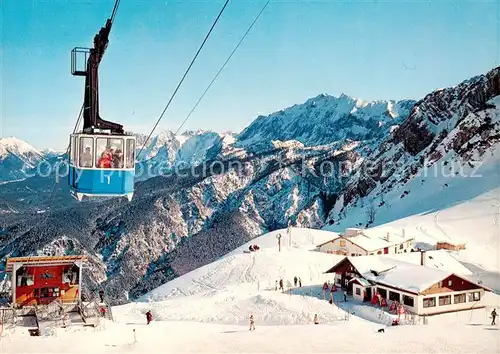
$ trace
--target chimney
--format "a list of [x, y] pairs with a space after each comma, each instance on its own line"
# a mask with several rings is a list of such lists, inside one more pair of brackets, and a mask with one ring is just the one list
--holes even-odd
[[402, 231], [403, 239], [405, 239], [405, 231], [404, 227]]
[[389, 243], [390, 240], [390, 234], [391, 233], [387, 232], [386, 239]]
[[420, 252], [420, 256], [421, 262], [420, 260], [421, 266], [425, 266], [426, 264], [426, 252], [422, 250]]

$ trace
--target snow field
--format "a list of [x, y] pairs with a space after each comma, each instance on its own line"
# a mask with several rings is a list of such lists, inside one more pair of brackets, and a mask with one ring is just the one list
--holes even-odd
[[149, 326], [137, 324], [119, 324], [107, 323], [105, 330], [98, 332], [87, 331], [75, 332], [67, 330], [59, 330], [56, 337], [29, 337], [5, 338], [0, 341], [0, 352], [5, 353], [166, 353], [398, 353], [499, 353], [498, 329], [487, 326], [405, 326], [386, 328], [384, 333], [377, 333], [378, 326], [374, 324], [347, 322], [337, 326], [327, 325], [270, 326], [260, 327], [257, 321], [255, 332], [249, 332], [247, 326], [207, 324], [184, 322], [153, 322]]

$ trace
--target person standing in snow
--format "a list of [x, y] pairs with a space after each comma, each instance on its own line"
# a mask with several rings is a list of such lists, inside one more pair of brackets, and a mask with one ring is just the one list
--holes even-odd
[[299, 287], [302, 287], [302, 284], [300, 276], [298, 280], [299, 284]]
[[253, 314], [251, 314], [250, 317], [250, 329], [249, 329], [250, 331], [255, 330], [255, 327]]
[[275, 291], [279, 290], [278, 289], [278, 282], [279, 281], [275, 280]]
[[326, 300], [326, 294], [329, 288], [327, 282], [325, 281], [322, 288], [323, 294], [323, 299]]
[[348, 291], [344, 290], [344, 302], [347, 302], [347, 292]]
[[497, 314], [495, 309], [494, 308], [491, 314], [492, 320], [491, 325], [496, 325], [495, 321]]
[[100, 300], [101, 303], [104, 303], [104, 291], [102, 290], [101, 289], [98, 293]]
[[298, 280], [297, 276], [296, 275], [294, 278], [294, 285], [296, 288]]
[[279, 289], [283, 291], [284, 290], [283, 285], [283, 279], [280, 279], [279, 284]]
[[147, 325], [151, 324], [149, 323], [152, 322], [152, 316], [151, 311], [148, 311], [146, 314], [147, 321]]
[[314, 316], [314, 323], [315, 325], [319, 324], [319, 321], [318, 316], [316, 313]]

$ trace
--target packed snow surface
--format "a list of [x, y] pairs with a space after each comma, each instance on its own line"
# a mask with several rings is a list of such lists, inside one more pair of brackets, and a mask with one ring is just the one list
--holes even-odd
[[[324, 282], [332, 279], [331, 275], [323, 273], [344, 257], [314, 251], [316, 245], [336, 237], [335, 233], [309, 229], [291, 228], [291, 235], [285, 230], [277, 230], [257, 238], [212, 263], [184, 275], [150, 292], [137, 302], [115, 307], [112, 311], [115, 323], [103, 319], [99, 328], [70, 327], [66, 329], [54, 329], [48, 337], [28, 337], [27, 330], [20, 327], [6, 328], [0, 341], [1, 353], [56, 353], [70, 352], [93, 353], [217, 353], [221, 352], [262, 353], [374, 352], [381, 353], [491, 353], [498, 352], [498, 328], [489, 325], [491, 308], [433, 317], [427, 325], [415, 325], [388, 327], [393, 315], [380, 314], [380, 310], [355, 301], [341, 302], [342, 292], [336, 291], [334, 304], [328, 304], [320, 289]], [[255, 332], [248, 331], [248, 317], [254, 314], [256, 326]], [[149, 325], [145, 325], [145, 312], [152, 310], [154, 321]], [[275, 290], [276, 282], [283, 278], [285, 291]], [[300, 277], [302, 287], [293, 285], [293, 276]], [[247, 248], [255, 243], [261, 248], [251, 253]], [[319, 316], [320, 325], [313, 325], [314, 314]], [[498, 298], [494, 297], [490, 305], [498, 307]], [[385, 328], [385, 333], [378, 333], [379, 328]], [[277, 247], [280, 234], [281, 250]], [[428, 268], [432, 271], [444, 271]]]
[[262, 327], [257, 323], [255, 332], [250, 332], [246, 326], [191, 323], [161, 322], [154, 322], [148, 326], [142, 324], [118, 324], [106, 323], [106, 329], [98, 332], [86, 331], [76, 332], [60, 330], [56, 337], [42, 338], [24, 337], [24, 341], [0, 340], [0, 349], [2, 353], [162, 353], [498, 353], [498, 331], [488, 326], [404, 326], [389, 329], [384, 333], [377, 333], [378, 328], [375, 324], [356, 322], [343, 322], [335, 326], [325, 324], [313, 325]]

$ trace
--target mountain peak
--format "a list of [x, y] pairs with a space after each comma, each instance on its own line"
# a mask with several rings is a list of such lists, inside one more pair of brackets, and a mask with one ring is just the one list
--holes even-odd
[[10, 153], [18, 155], [20, 154], [22, 155], [30, 153], [41, 156], [42, 155], [40, 151], [31, 145], [24, 141], [18, 138], [13, 136], [8, 137], [0, 138], [0, 154], [3, 155], [6, 153]]

